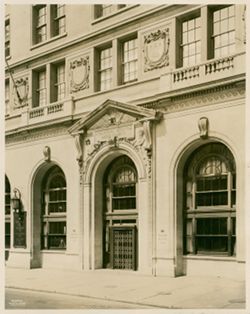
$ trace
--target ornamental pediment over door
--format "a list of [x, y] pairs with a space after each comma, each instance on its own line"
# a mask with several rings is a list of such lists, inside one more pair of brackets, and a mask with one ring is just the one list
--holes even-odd
[[147, 109], [136, 106], [123, 103], [112, 100], [107, 100], [102, 104], [86, 116], [74, 124], [69, 130], [70, 134], [77, 133], [95, 133], [101, 131], [105, 133], [105, 130], [109, 129], [112, 130], [125, 127], [134, 124], [138, 121], [142, 119], [154, 119], [158, 113], [153, 110]]
[[75, 137], [78, 154], [77, 161], [82, 165], [82, 161], [86, 161], [93, 157], [100, 149], [106, 145], [110, 145], [117, 148], [122, 141], [128, 143], [138, 150], [141, 149], [146, 152], [151, 152], [151, 121], [161, 119], [161, 113], [153, 110], [110, 100], [108, 100], [98, 107], [86, 116], [81, 119], [72, 126], [68, 131]]

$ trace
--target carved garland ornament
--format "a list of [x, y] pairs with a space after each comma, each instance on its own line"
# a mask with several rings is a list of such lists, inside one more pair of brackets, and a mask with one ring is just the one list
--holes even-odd
[[169, 65], [169, 46], [170, 42], [169, 35], [169, 28], [168, 28], [161, 30], [157, 30], [156, 32], [152, 32], [144, 37], [144, 72], [150, 71], [156, 69], [164, 67]]
[[24, 106], [28, 105], [28, 100], [29, 82], [28, 77], [24, 77], [26, 78], [20, 78], [15, 80], [15, 91], [14, 96], [15, 94], [14, 100], [16, 108], [17, 107]]
[[71, 93], [73, 92], [77, 92], [81, 90], [88, 89], [89, 87], [89, 73], [90, 71], [89, 58], [87, 55], [86, 57], [75, 60], [70, 63], [70, 83]]

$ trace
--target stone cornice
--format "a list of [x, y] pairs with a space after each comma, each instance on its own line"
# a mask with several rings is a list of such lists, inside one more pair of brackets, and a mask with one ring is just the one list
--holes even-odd
[[158, 99], [141, 105], [142, 107], [150, 109], [160, 109], [167, 113], [190, 109], [206, 105], [216, 104], [245, 97], [245, 82], [240, 82], [238, 83], [233, 83], [224, 85], [216, 86], [206, 89], [189, 92], [179, 95], [174, 95], [167, 98]]
[[25, 143], [38, 140], [41, 139], [47, 138], [64, 135], [68, 135], [68, 128], [71, 124], [71, 122], [67, 122], [69, 123], [60, 124], [60, 125], [57, 124], [50, 127], [45, 127], [37, 129], [23, 130], [17, 131], [14, 133], [10, 134], [6, 134], [5, 140], [6, 146], [13, 144], [20, 143], [18, 144], [25, 142]]

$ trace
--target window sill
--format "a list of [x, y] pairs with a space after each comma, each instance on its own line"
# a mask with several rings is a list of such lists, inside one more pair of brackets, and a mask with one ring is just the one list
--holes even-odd
[[184, 255], [183, 258], [187, 260], [201, 260], [218, 261], [230, 261], [235, 262], [236, 260], [236, 256], [232, 256], [220, 255], [216, 256], [214, 255], [212, 256], [208, 255], [204, 255], [200, 254], [202, 255]]
[[126, 11], [131, 9], [137, 6], [139, 6], [139, 4], [134, 4], [136, 5], [132, 5], [116, 10], [116, 11], [109, 14], [108, 15], [96, 18], [91, 22], [92, 25], [96, 24], [110, 18], [115, 16]]
[[52, 254], [65, 254], [66, 253], [66, 249], [57, 249], [59, 250], [54, 249], [52, 250], [41, 250], [41, 253]]
[[30, 48], [30, 50], [32, 50], [48, 44], [52, 42], [67, 36], [67, 35], [66, 31], [64, 34], [61, 34], [53, 37], [47, 40], [37, 44], [32, 45]]

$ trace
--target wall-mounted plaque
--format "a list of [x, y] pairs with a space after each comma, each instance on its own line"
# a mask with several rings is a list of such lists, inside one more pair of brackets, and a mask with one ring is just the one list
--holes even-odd
[[14, 247], [17, 248], [26, 248], [26, 212], [21, 213], [21, 217], [18, 213], [14, 213]]
[[72, 92], [76, 92], [89, 88], [89, 73], [90, 69], [89, 60], [89, 56], [85, 56], [87, 57], [83, 57], [73, 60], [75, 61], [70, 62], [70, 91]]
[[169, 28], [165, 28], [167, 29], [159, 29], [144, 36], [144, 72], [145, 72], [163, 67], [169, 65], [169, 45], [170, 41], [169, 36]]

